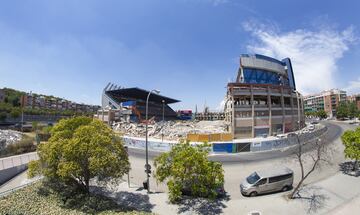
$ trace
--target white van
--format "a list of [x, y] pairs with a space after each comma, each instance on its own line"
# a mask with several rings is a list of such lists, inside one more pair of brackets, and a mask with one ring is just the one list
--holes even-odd
[[254, 172], [243, 181], [240, 185], [240, 189], [242, 194], [248, 196], [255, 196], [259, 194], [274, 192], [279, 191], [286, 191], [292, 188], [293, 180], [293, 171], [286, 167], [277, 167], [279, 168], [263, 170]]

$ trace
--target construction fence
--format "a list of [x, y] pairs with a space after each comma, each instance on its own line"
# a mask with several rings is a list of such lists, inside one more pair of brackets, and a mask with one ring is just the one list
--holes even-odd
[[187, 136], [186, 140], [192, 142], [208, 142], [225, 141], [232, 141], [233, 139], [233, 137], [231, 133], [214, 133], [212, 134], [187, 134]]

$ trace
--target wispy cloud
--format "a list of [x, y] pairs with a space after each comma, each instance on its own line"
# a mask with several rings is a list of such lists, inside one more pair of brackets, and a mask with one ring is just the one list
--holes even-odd
[[355, 93], [359, 93], [360, 91], [360, 77], [358, 77], [358, 79], [354, 81], [349, 81], [348, 86], [343, 90], [346, 90], [349, 95], [350, 93], [350, 95]]
[[217, 6], [223, 4], [228, 3], [228, 0], [206, 0], [210, 2], [211, 2], [213, 6]]
[[[338, 71], [337, 61], [342, 58], [344, 53], [349, 49], [349, 46], [357, 40], [352, 26], [340, 31], [333, 28], [323, 26], [316, 30], [299, 29], [287, 32], [281, 32], [275, 23], [268, 24], [270, 25], [253, 22], [245, 22], [242, 27], [254, 36], [255, 40], [250, 42], [247, 48], [249, 52], [262, 54], [274, 57], [280, 59], [287, 57], [291, 58], [295, 75], [296, 84], [299, 91], [305, 94], [312, 93], [331, 88], [340, 87], [338, 83], [334, 80], [334, 76]], [[357, 86], [355, 82], [353, 86]]]
[[183, 0], [181, 1], [188, 2], [194, 2], [205, 3], [210, 4], [215, 7], [226, 3], [229, 3], [229, 0]]

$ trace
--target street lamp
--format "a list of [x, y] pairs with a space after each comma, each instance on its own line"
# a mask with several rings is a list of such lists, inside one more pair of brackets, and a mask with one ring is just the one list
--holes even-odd
[[164, 131], [163, 130], [165, 121], [164, 118], [164, 108], [165, 100], [162, 100], [162, 109], [163, 107], [162, 114], [162, 127], [161, 131], [162, 141], [163, 143], [164, 132], [163, 134]]
[[145, 169], [147, 177], [147, 190], [148, 194], [150, 192], [149, 177], [150, 168], [148, 162], [148, 101], [151, 93], [153, 92], [157, 94], [161, 93], [160, 92], [159, 90], [152, 90], [148, 93], [146, 103], [146, 113], [145, 117], [146, 127], [146, 162]]
[[165, 100], [162, 100], [162, 109], [163, 107], [162, 112], [162, 121], [164, 121], [164, 108]]

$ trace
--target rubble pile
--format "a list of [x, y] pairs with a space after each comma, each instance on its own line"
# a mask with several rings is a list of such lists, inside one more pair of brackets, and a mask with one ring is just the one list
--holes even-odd
[[0, 145], [4, 147], [9, 144], [12, 144], [21, 140], [22, 138], [22, 134], [19, 132], [11, 130], [0, 130]]
[[[219, 120], [217, 121], [174, 121], [158, 122], [148, 125], [148, 133], [149, 137], [161, 139], [163, 135], [163, 138], [169, 140], [178, 140], [182, 138], [186, 138], [187, 133], [203, 134], [218, 133], [226, 133], [229, 125], [225, 121]], [[113, 128], [117, 131], [119, 131], [129, 136], [138, 137], [145, 137], [145, 124], [129, 123], [123, 123], [119, 124], [115, 124]]]

